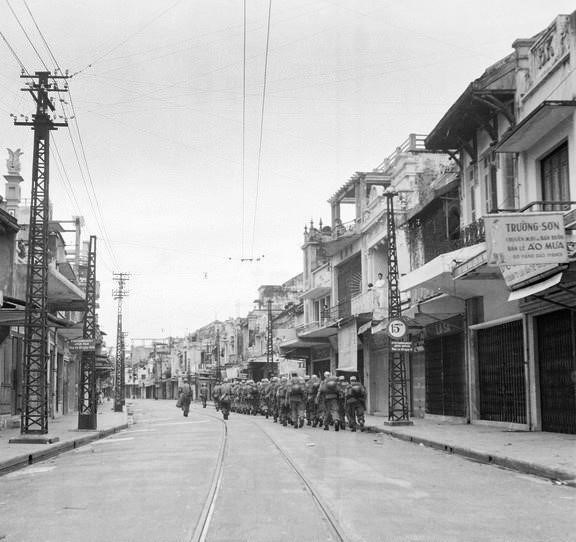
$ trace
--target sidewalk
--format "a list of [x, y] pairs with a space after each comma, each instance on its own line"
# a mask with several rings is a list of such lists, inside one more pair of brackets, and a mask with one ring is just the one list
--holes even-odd
[[426, 419], [414, 419], [414, 426], [385, 426], [386, 418], [366, 415], [366, 426], [370, 431], [387, 434], [392, 437], [452, 453], [480, 462], [495, 465], [528, 474], [539, 476], [571, 486], [576, 488], [576, 435], [555, 433], [508, 430], [499, 427], [471, 424], [462, 424]]
[[76, 412], [62, 416], [48, 422], [48, 437], [60, 439], [50, 444], [9, 443], [10, 439], [21, 436], [19, 428], [0, 430], [0, 476], [12, 471], [19, 469], [36, 462], [41, 461], [91, 442], [100, 439], [127, 428], [129, 420], [126, 407], [124, 412], [113, 412], [113, 402], [100, 405], [97, 420], [97, 430], [93, 431], [82, 430], [78, 431], [78, 416]]

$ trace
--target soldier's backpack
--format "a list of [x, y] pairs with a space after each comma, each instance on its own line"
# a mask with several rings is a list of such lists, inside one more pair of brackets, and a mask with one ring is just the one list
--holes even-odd
[[338, 391], [338, 385], [336, 380], [327, 380], [325, 384], [325, 388], [327, 393], [337, 393]]
[[291, 385], [290, 391], [291, 395], [300, 396], [303, 394], [303, 386], [299, 383], [295, 383]]
[[363, 392], [361, 384], [357, 383], [351, 385], [350, 394], [352, 397], [357, 398], [362, 398], [363, 394]]

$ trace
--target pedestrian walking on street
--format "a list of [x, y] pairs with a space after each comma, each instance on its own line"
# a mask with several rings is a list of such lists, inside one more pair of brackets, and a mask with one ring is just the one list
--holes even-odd
[[212, 392], [212, 396], [214, 403], [216, 411], [220, 411], [220, 402], [221, 388], [221, 384], [217, 383], [214, 387]]
[[338, 397], [339, 393], [338, 388], [338, 381], [336, 377], [327, 372], [323, 381], [320, 385], [317, 398], [319, 404], [323, 404], [323, 416], [324, 430], [329, 430], [329, 425], [333, 423], [335, 432], [340, 430], [340, 421], [338, 401]]
[[347, 386], [345, 394], [346, 400], [346, 407], [349, 425], [352, 432], [355, 432], [359, 425], [361, 431], [364, 431], [364, 426], [365, 420], [364, 415], [365, 411], [366, 391], [361, 382], [359, 382], [355, 376], [351, 376], [349, 385]]
[[201, 400], [203, 408], [206, 408], [206, 404], [208, 396], [208, 388], [206, 384], [207, 383], [202, 383], [200, 387], [199, 393]]
[[286, 388], [286, 402], [290, 410], [290, 415], [294, 428], [298, 428], [304, 426], [305, 406], [305, 392], [306, 392], [304, 380], [305, 379], [298, 377], [295, 373]]
[[338, 407], [340, 422], [340, 428], [345, 430], [346, 426], [345, 421], [346, 417], [345, 400], [345, 394], [348, 384], [346, 381], [344, 376], [338, 376]]
[[228, 380], [229, 379], [224, 379], [224, 382], [221, 387], [220, 392], [220, 396], [219, 400], [220, 408], [222, 412], [224, 420], [227, 420], [229, 416], [232, 397], [232, 387]]
[[179, 396], [177, 401], [177, 405], [181, 408], [185, 417], [187, 417], [189, 413], [190, 405], [192, 398], [192, 393], [191, 388], [189, 384], [185, 383], [180, 389]]

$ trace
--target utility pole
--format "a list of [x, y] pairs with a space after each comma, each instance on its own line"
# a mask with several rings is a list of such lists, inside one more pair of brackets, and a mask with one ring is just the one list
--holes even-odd
[[95, 351], [96, 333], [96, 236], [90, 236], [86, 285], [86, 307], [83, 326], [83, 339], [91, 344], [84, 345], [87, 349], [82, 351], [81, 358], [78, 404], [78, 429], [97, 430], [97, 409], [96, 372], [96, 355]]
[[125, 354], [124, 341], [125, 337], [123, 332], [122, 319], [122, 300], [129, 294], [125, 289], [130, 276], [128, 273], [113, 273], [113, 280], [117, 283], [117, 287], [113, 292], [113, 298], [118, 300], [117, 327], [116, 356], [115, 379], [115, 387], [114, 408], [115, 412], [122, 412], [125, 401], [124, 382], [124, 368]]
[[[48, 384], [47, 373], [49, 356], [47, 315], [48, 266], [49, 260], [48, 247], [49, 199], [49, 148], [50, 130], [68, 126], [67, 122], [55, 122], [49, 115], [56, 109], [49, 95], [50, 92], [67, 92], [67, 86], [59, 89], [57, 80], [68, 78], [62, 75], [52, 75], [48, 70], [31, 75], [22, 73], [21, 78], [31, 79], [22, 90], [30, 93], [38, 106], [30, 122], [26, 116], [24, 121], [14, 120], [14, 124], [20, 126], [31, 126], [34, 133], [34, 141], [28, 248], [25, 318], [25, 344], [23, 400], [21, 418], [21, 434], [46, 434], [48, 430]], [[44, 442], [51, 441], [46, 438], [39, 438]]]
[[273, 360], [273, 337], [272, 314], [272, 300], [268, 298], [267, 305], [267, 335], [266, 362], [267, 372], [266, 377], [270, 378], [272, 374]]
[[396, 235], [396, 228], [394, 212], [393, 199], [398, 193], [390, 188], [384, 192], [387, 199], [387, 227], [388, 249], [387, 267], [388, 275], [388, 324], [387, 328], [389, 339], [389, 412], [387, 425], [408, 425], [412, 423], [409, 416], [405, 359], [405, 352], [396, 349], [395, 341], [401, 339], [406, 335], [407, 327], [401, 316], [401, 306], [399, 286], [399, 277]]
[[215, 349], [216, 351], [216, 378], [217, 382], [221, 382], [221, 378], [220, 355], [220, 331], [218, 326], [216, 329]]

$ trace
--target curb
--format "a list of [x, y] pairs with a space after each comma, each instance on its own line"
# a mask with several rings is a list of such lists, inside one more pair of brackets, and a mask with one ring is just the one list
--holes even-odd
[[36, 451], [29, 454], [24, 454], [4, 461], [0, 461], [0, 477], [14, 471], [45, 460], [80, 447], [95, 441], [105, 438], [128, 428], [129, 424], [125, 423], [120, 425], [94, 432], [72, 440], [62, 441], [49, 445], [51, 447]]
[[544, 466], [526, 461], [503, 456], [494, 455], [487, 452], [482, 452], [468, 448], [451, 445], [438, 441], [431, 440], [423, 437], [400, 433], [387, 429], [375, 426], [365, 426], [368, 431], [374, 433], [382, 433], [397, 439], [418, 444], [448, 453], [456, 455], [484, 464], [493, 465], [510, 470], [543, 478], [548, 479], [558, 484], [576, 488], [576, 475], [572, 472], [565, 471]]

